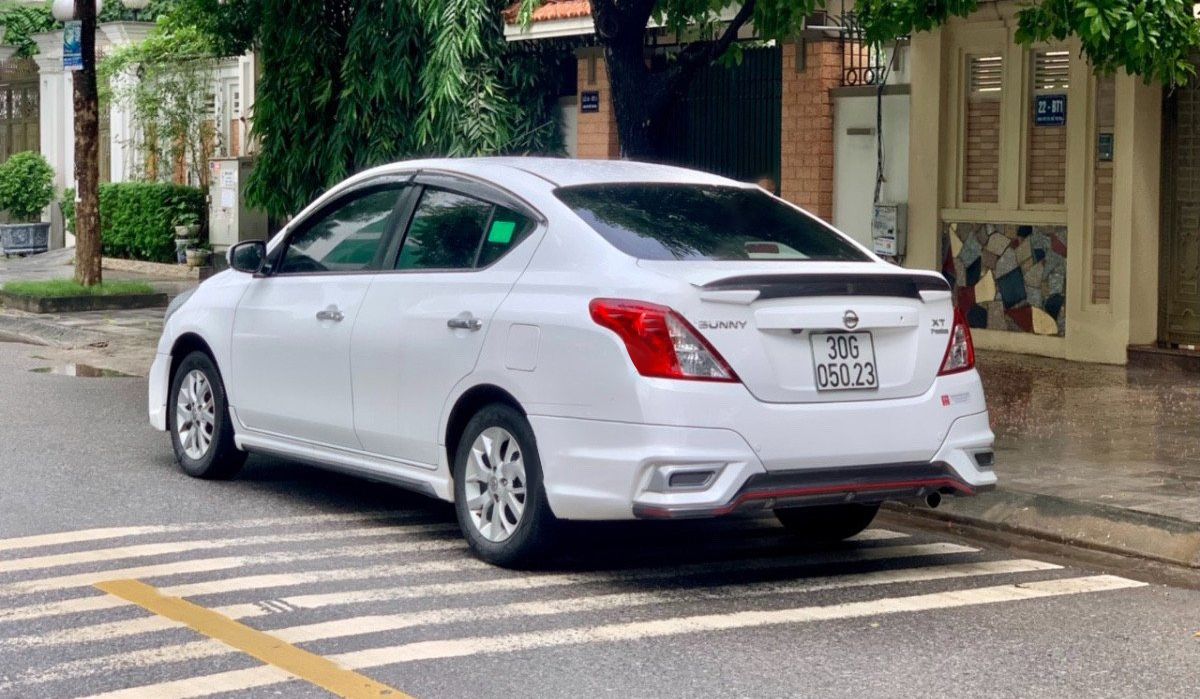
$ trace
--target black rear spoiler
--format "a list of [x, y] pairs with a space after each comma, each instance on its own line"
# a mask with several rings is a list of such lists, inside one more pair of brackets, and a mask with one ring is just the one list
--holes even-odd
[[706, 291], [756, 290], [760, 292], [758, 299], [830, 296], [865, 296], [910, 298], [921, 300], [920, 291], [950, 291], [949, 285], [943, 278], [927, 275], [812, 274], [808, 275], [753, 275], [725, 278], [706, 284], [701, 288]]

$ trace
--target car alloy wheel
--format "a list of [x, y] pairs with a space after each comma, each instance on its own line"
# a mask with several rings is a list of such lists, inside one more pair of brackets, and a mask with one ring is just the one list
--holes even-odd
[[494, 426], [482, 431], [472, 444], [466, 465], [465, 486], [470, 519], [477, 532], [488, 541], [499, 543], [507, 540], [522, 522], [528, 492], [525, 468], [520, 445], [514, 436], [504, 428]]
[[216, 412], [215, 399], [212, 387], [206, 375], [198, 369], [194, 369], [185, 376], [179, 388], [176, 407], [176, 427], [180, 444], [189, 458], [196, 460], [204, 459], [212, 443], [216, 428]]

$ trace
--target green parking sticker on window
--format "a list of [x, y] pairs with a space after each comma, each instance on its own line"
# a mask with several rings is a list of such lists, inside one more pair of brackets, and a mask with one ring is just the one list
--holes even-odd
[[509, 244], [513, 237], [516, 225], [514, 221], [503, 221], [497, 220], [492, 223], [488, 236], [487, 241], [494, 244]]

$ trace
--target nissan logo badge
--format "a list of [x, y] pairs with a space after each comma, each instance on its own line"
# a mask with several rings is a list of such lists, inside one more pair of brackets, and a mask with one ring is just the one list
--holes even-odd
[[843, 322], [846, 328], [852, 330], [859, 324], [859, 316], [852, 310], [847, 310], [843, 317]]

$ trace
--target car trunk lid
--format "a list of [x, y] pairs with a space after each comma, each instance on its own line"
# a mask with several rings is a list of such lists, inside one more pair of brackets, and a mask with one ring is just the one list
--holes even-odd
[[[778, 262], [673, 262], [641, 261], [643, 267], [688, 283], [689, 288], [672, 301], [673, 307], [698, 329], [734, 370], [750, 392], [763, 402], [810, 403], [878, 400], [916, 396], [928, 391], [940, 369], [954, 320], [949, 286], [940, 276], [870, 263]], [[846, 389], [840, 378], [829, 379], [829, 372], [850, 372], [854, 388]], [[826, 353], [846, 352], [846, 341], [853, 342], [853, 358], [847, 353], [833, 361]], [[873, 353], [874, 364], [866, 367]]]

